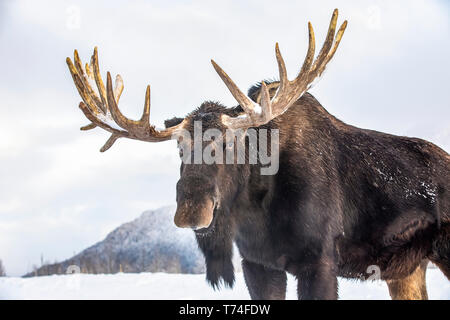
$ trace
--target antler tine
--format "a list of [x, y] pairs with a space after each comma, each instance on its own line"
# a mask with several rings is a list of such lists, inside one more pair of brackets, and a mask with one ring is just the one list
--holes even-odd
[[[98, 61], [98, 51], [96, 46], [94, 52], [91, 58], [90, 72], [94, 71], [92, 77], [95, 81], [101, 98], [106, 108], [106, 112], [109, 110], [107, 100], [106, 90], [100, 73]], [[115, 79], [114, 91], [114, 95], [116, 103], [118, 103], [121, 95], [124, 89], [123, 78], [118, 74]]]
[[287, 77], [287, 73], [285, 63], [280, 51], [278, 43], [276, 43], [275, 48], [276, 57], [278, 65], [280, 80], [280, 90], [282, 90], [288, 85], [289, 81]]
[[320, 76], [323, 72], [327, 64], [331, 59], [334, 55], [337, 49], [347, 26], [347, 21], [344, 21], [339, 29], [334, 41], [334, 45], [332, 49], [328, 53], [326, 58], [322, 65], [318, 67], [317, 72], [318, 76]]
[[94, 123], [91, 123], [87, 125], [81, 127], [80, 130], [85, 131], [93, 129], [98, 126]]
[[150, 122], [150, 85], [148, 85], [146, 89], [145, 101], [144, 106], [144, 110], [142, 115], [140, 121], [142, 125], [149, 126]]
[[85, 69], [86, 73], [91, 80], [95, 81], [95, 77], [92, 70], [92, 64], [90, 67], [88, 63], [85, 63]]
[[311, 67], [310, 74], [315, 77], [316, 73], [316, 72], [323, 64], [325, 62], [329, 52], [333, 45], [334, 38], [335, 34], [337, 20], [338, 14], [338, 9], [335, 9], [332, 16], [327, 34], [325, 41], [320, 52], [318, 56]]
[[91, 62], [93, 66], [94, 77], [96, 82], [100, 97], [104, 107], [104, 112], [106, 113], [109, 109], [105, 87], [101, 76], [100, 73], [98, 59], [98, 51], [97, 47], [94, 47], [94, 52], [91, 58]]
[[269, 91], [265, 82], [263, 81], [262, 80], [261, 87], [261, 101], [262, 115], [263, 119], [267, 120], [268, 121], [272, 118], [272, 113], [271, 104]]
[[[85, 64], [85, 69], [86, 73], [91, 80], [95, 81], [94, 76], [94, 75], [92, 72], [92, 68], [90, 68], [88, 63]], [[80, 130], [85, 131], [93, 129], [98, 126], [94, 123], [91, 123], [87, 125], [81, 127]]]
[[118, 75], [120, 74], [116, 75], [115, 83], [114, 92], [115, 101], [118, 103], [122, 93], [124, 89], [124, 86], [123, 81], [120, 75]]
[[104, 152], [111, 148], [112, 146], [121, 136], [116, 134], [112, 134], [110, 137], [102, 147], [101, 146], [100, 152]]
[[309, 42], [307, 54], [305, 58], [304, 62], [297, 77], [298, 79], [302, 76], [301, 75], [310, 70], [311, 64], [313, 63], [315, 51], [315, 37], [313, 28], [311, 23], [309, 21], [308, 24]]
[[98, 114], [99, 112], [91, 96], [86, 92], [85, 85], [81, 79], [80, 75], [79, 75], [77, 70], [72, 61], [69, 57], [68, 59], [67, 57], [66, 62], [69, 68], [69, 70], [71, 74], [76, 87], [81, 97], [85, 103], [91, 110], [94, 114]]
[[229, 90], [233, 96], [245, 111], [246, 113], [251, 114], [255, 113], [254, 107], [254, 103], [241, 91], [233, 81], [215, 61], [211, 60], [212, 65]]
[[131, 120], [125, 117], [119, 109], [115, 100], [114, 93], [112, 86], [112, 82], [110, 73], [108, 71], [107, 74], [107, 99], [110, 113], [115, 122], [121, 127], [125, 129], [138, 125], [138, 121]]
[[77, 50], [74, 50], [74, 61], [75, 67], [82, 83], [87, 95], [91, 98], [94, 104], [92, 107], [96, 107], [99, 111], [104, 112], [102, 103], [99, 98], [96, 94], [91, 86], [84, 70], [80, 59]]

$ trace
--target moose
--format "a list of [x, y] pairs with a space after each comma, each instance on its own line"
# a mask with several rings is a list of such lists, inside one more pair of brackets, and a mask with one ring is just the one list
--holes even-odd
[[[277, 43], [275, 49], [280, 81], [262, 81], [244, 94], [218, 64], [211, 60], [213, 66], [237, 102], [237, 106], [228, 108], [216, 102], [207, 101], [183, 118], [176, 117], [165, 121], [165, 129], [157, 130], [150, 122], [150, 86], [146, 90], [143, 116], [138, 120], [131, 120], [121, 113], [118, 104], [124, 86], [120, 75], [116, 76], [114, 88], [109, 71], [105, 87], [99, 70], [98, 55], [96, 47], [89, 64], [83, 65], [75, 49], [73, 61], [67, 57], [68, 67], [82, 100], [79, 107], [91, 123], [80, 130], [87, 130], [99, 127], [112, 134], [100, 151], [107, 151], [118, 138], [126, 138], [152, 142], [177, 140], [181, 158], [185, 157], [183, 145], [196, 143], [184, 139], [182, 133], [194, 133], [195, 122], [201, 121], [203, 131], [214, 128], [224, 135], [227, 130], [278, 130], [279, 169], [273, 175], [261, 175], [261, 161], [238, 163], [181, 163], [179, 180], [176, 186], [177, 207], [173, 223], [180, 228], [191, 228], [205, 257], [207, 281], [216, 289], [222, 285], [232, 287], [235, 279], [232, 258], [234, 243], [240, 252], [245, 281], [252, 299], [285, 299], [288, 272], [297, 278], [299, 299], [338, 299], [338, 277], [366, 279], [368, 267], [377, 266], [380, 279], [386, 280], [392, 299], [427, 299], [425, 273], [428, 262], [433, 262], [450, 280], [450, 155], [429, 141], [358, 128], [347, 124], [332, 116], [308, 91], [313, 81], [319, 77], [336, 52], [347, 25], [346, 20], [336, 32], [338, 9], [333, 12], [323, 48], [315, 56], [315, 38], [312, 26], [309, 22], [309, 46], [302, 66], [295, 80], [288, 80], [285, 63]], [[214, 138], [199, 143], [213, 151], [233, 150], [240, 145], [246, 146], [246, 159], [251, 149], [249, 138], [245, 135], [230, 142]]]

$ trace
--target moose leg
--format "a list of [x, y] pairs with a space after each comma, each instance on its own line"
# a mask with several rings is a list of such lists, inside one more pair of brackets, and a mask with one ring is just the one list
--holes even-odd
[[263, 266], [263, 265], [253, 263], [243, 259], [242, 264], [245, 281], [249, 291], [250, 295], [253, 300], [284, 300], [285, 298], [287, 281], [286, 273], [283, 271], [274, 270]]
[[298, 284], [298, 298], [304, 300], [336, 300], [338, 297], [337, 288], [338, 286], [336, 268], [333, 259], [321, 257], [317, 263], [305, 265], [300, 265], [296, 273]]
[[450, 224], [447, 224], [443, 226], [442, 225], [441, 230], [434, 240], [432, 247], [432, 251], [429, 257], [431, 261], [439, 267], [439, 268], [450, 281]]
[[386, 280], [388, 286], [390, 295], [393, 300], [428, 300], [428, 296], [426, 286], [426, 269], [428, 264], [428, 260], [423, 260], [413, 273], [406, 277], [402, 279], [396, 280]]

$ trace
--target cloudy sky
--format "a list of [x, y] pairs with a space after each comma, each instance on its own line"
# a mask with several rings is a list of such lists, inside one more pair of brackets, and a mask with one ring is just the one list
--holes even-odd
[[90, 56], [94, 46], [98, 46], [102, 72], [121, 73], [126, 87], [120, 105], [126, 116], [137, 118], [141, 114], [146, 84], [152, 84], [152, 122], [161, 127], [164, 119], [177, 115], [182, 116], [207, 99], [217, 100], [232, 107], [235, 102], [208, 62], [213, 57], [244, 90], [257, 81], [277, 76], [273, 44], [278, 41], [292, 78], [302, 62], [307, 48], [307, 20], [314, 24], [318, 46], [323, 41], [332, 11], [337, 6], [340, 10], [340, 21], [347, 19], [349, 24], [339, 49], [323, 78], [311, 91], [329, 112], [350, 124], [396, 134], [425, 138], [450, 151], [450, 91], [449, 87], [450, 55], [450, 6], [444, 1], [419, 0], [375, 1], [209, 1], [4, 1], [0, 2], [0, 57], [2, 73], [0, 87], [0, 254], [9, 275], [22, 275], [39, 262], [41, 255], [51, 262], [66, 258], [101, 239], [115, 227], [138, 216], [142, 211], [174, 202], [179, 163], [174, 142], [154, 144], [120, 139], [106, 154], [98, 151], [109, 135], [99, 129], [80, 133], [79, 127], [88, 123], [77, 106], [80, 101], [64, 61], [77, 48], [85, 62]]

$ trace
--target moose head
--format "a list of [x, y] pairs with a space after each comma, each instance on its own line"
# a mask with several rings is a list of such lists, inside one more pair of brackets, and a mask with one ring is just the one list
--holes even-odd
[[[177, 184], [177, 209], [174, 220], [177, 227], [192, 228], [199, 233], [204, 232], [213, 226], [219, 208], [233, 201], [245, 186], [248, 179], [261, 165], [260, 160], [253, 164], [239, 162], [237, 151], [240, 145], [245, 150], [253, 148], [247, 134], [250, 129], [261, 129], [286, 111], [309, 89], [314, 80], [320, 76], [336, 51], [347, 25], [346, 20], [336, 32], [338, 11], [334, 10], [324, 44], [315, 60], [315, 39], [312, 25], [308, 22], [309, 36], [309, 46], [302, 66], [295, 80], [288, 80], [286, 67], [277, 42], [274, 48], [279, 71], [279, 80], [274, 86], [265, 82], [261, 82], [260, 94], [252, 99], [243, 93], [218, 64], [211, 60], [213, 66], [240, 106], [227, 108], [217, 103], [206, 102], [183, 118], [173, 118], [165, 122], [166, 128], [158, 131], [150, 122], [150, 86], [147, 86], [143, 114], [139, 120], [131, 120], [124, 116], [117, 106], [124, 87], [121, 76], [117, 75], [113, 86], [110, 72], [107, 73], [106, 88], [100, 74], [97, 48], [95, 48], [89, 64], [83, 65], [76, 50], [74, 54], [74, 62], [67, 57], [67, 63], [77, 89], [83, 101], [78, 106], [91, 123], [80, 130], [87, 130], [99, 127], [112, 134], [100, 151], [107, 151], [119, 137], [152, 142], [159, 142], [177, 138], [181, 159], [180, 178]], [[197, 156], [199, 148], [213, 157], [215, 161], [210, 161]], [[229, 161], [220, 161], [228, 155], [236, 155]], [[246, 151], [243, 156], [247, 161], [250, 153]], [[271, 134], [271, 142], [276, 142], [276, 136]], [[275, 143], [271, 149], [277, 148]]]

